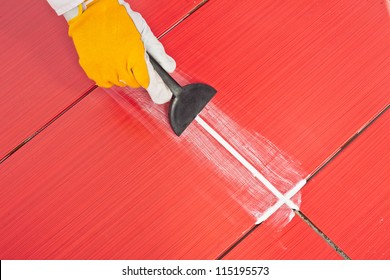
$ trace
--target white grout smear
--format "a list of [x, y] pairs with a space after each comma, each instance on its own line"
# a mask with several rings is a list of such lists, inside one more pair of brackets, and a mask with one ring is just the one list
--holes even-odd
[[250, 132], [240, 127], [232, 120], [220, 111], [211, 106], [206, 108], [201, 116], [209, 122], [213, 127], [217, 131], [226, 138], [233, 147], [238, 150], [243, 157], [248, 161], [275, 186], [280, 192], [285, 193], [291, 189], [304, 178], [304, 173], [299, 162], [293, 160], [274, 145], [271, 141], [267, 139], [258, 132]]
[[[226, 185], [226, 192], [259, 223], [266, 219], [277, 211], [276, 220], [283, 221], [281, 226], [291, 221], [293, 211], [287, 207], [282, 207], [284, 203], [297, 193], [293, 201], [299, 208], [300, 202], [299, 190], [303, 187], [302, 183], [303, 173], [298, 162], [292, 160], [281, 151], [270, 141], [257, 132], [250, 132], [240, 127], [236, 123], [210, 102], [201, 114], [202, 119], [206, 119], [208, 124], [220, 135], [247, 161], [286, 197], [279, 199], [269, 191], [265, 185], [245, 166], [224, 149], [221, 149], [221, 145], [200, 124], [194, 121], [185, 131], [181, 137], [177, 137], [171, 130], [167, 117], [168, 105], [157, 105], [152, 102], [145, 91], [126, 88], [112, 88], [105, 90], [126, 112], [134, 118], [142, 120], [142, 125], [153, 134], [157, 136], [163, 133], [179, 144], [185, 145], [189, 153], [203, 165], [218, 169], [217, 173], [233, 184]], [[180, 84], [185, 84], [184, 77], [175, 77]]]

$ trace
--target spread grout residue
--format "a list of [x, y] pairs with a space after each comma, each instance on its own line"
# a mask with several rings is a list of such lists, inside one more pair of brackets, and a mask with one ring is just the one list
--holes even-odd
[[[179, 138], [172, 132], [167, 117], [168, 105], [157, 105], [153, 103], [147, 93], [143, 90], [115, 87], [105, 90], [126, 112], [134, 118], [142, 120], [142, 125], [156, 137], [160, 134], [166, 134], [173, 141], [186, 146], [186, 151], [190, 153], [194, 159], [199, 160], [199, 164], [217, 171], [216, 173], [232, 183], [225, 187], [227, 194], [255, 219], [256, 223], [260, 223], [276, 213], [275, 218], [279, 226], [283, 226], [291, 220], [293, 216], [292, 205], [297, 205], [293, 208], [299, 207], [301, 200], [299, 190], [304, 186], [303, 173], [300, 163], [292, 159], [275, 146], [271, 141], [267, 139], [258, 132], [251, 132], [241, 127], [213, 104], [211, 101], [200, 115], [202, 119], [206, 120], [208, 125], [226, 140], [240, 156], [259, 172], [270, 185], [275, 188], [274, 193], [245, 166], [231, 154], [205, 129], [203, 123], [196, 119]], [[184, 77], [174, 77], [182, 84], [187, 84]], [[286, 203], [291, 207], [284, 207]], [[289, 201], [293, 197], [293, 201]]]

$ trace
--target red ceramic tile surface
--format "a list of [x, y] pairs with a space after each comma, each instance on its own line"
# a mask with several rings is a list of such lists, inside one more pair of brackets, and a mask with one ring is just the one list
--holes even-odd
[[389, 144], [390, 140], [390, 111], [388, 110], [366, 130], [349, 146], [323, 169], [303, 188], [301, 210], [352, 259], [390, 259], [390, 174], [389, 170], [390, 156]]
[[[390, 20], [385, 1], [357, 1], [348, 0], [326, 1], [244, 1], [237, 5], [237, 0], [209, 1], [200, 13], [196, 13], [162, 40], [176, 59], [181, 70], [192, 75], [191, 79], [205, 81], [212, 84], [219, 92], [214, 101], [217, 107], [252, 135], [258, 134], [269, 140], [302, 166], [305, 176], [309, 174], [365, 123], [383, 109], [390, 99]], [[219, 121], [210, 118], [212, 126]]]
[[[0, 78], [2, 86], [0, 108], [0, 159], [6, 154], [83, 94], [93, 84], [86, 77], [78, 65], [77, 58], [73, 45], [67, 34], [67, 25], [63, 17], [57, 17], [46, 1], [31, 1], [24, 0], [13, 3], [1, 3], [2, 16], [0, 18], [0, 39], [1, 43], [0, 48]], [[173, 24], [201, 1], [184, 1], [132, 1], [137, 10], [145, 14], [152, 29], [159, 34]]]
[[298, 216], [294, 216], [291, 221], [286, 220], [286, 216], [283, 212], [290, 211], [285, 208], [281, 208], [278, 212], [265, 222], [257, 227], [248, 237], [223, 258], [226, 259], [242, 259], [246, 260], [255, 259], [302, 259], [306, 260], [317, 259], [341, 259], [341, 257], [316, 233]]
[[0, 158], [37, 130], [76, 99], [82, 95], [92, 84], [85, 76], [78, 65], [73, 46], [67, 35], [66, 23], [63, 18], [57, 17], [46, 1], [24, 1], [1, 3], [2, 16], [0, 18], [0, 58], [1, 64], [0, 68], [1, 90], [0, 115], [1, 122], [0, 127]]
[[49, 258], [98, 259], [167, 258], [215, 258], [255, 223], [252, 205], [256, 205], [261, 212], [277, 201], [272, 194], [265, 190], [256, 180], [197, 125], [191, 126], [184, 137], [178, 138], [170, 131], [166, 120], [165, 106], [155, 106], [143, 92], [125, 98], [121, 91], [97, 89], [0, 166], [0, 255], [1, 259]]
[[[163, 114], [148, 103], [136, 103], [133, 99], [111, 98], [98, 89], [0, 166], [1, 177], [0, 210], [0, 258], [215, 258], [252, 226], [256, 218], [277, 200], [196, 123], [181, 139], [171, 136]], [[201, 116], [216, 129], [282, 192], [291, 188], [297, 181], [311, 172], [359, 128], [389, 102], [389, 18], [384, 1], [304, 1], [287, 3], [282, 1], [246, 1], [237, 6], [237, 1], [223, 0], [210, 2], [162, 40], [178, 63], [178, 75], [181, 81], [206, 81], [218, 89], [218, 95]], [[20, 70], [22, 62], [16, 64], [13, 50], [6, 55], [9, 91], [2, 114], [10, 120], [2, 131], [5, 151], [13, 147], [83, 93], [79, 85], [90, 85], [78, 67], [70, 42], [62, 31], [66, 31], [66, 24], [57, 17], [50, 26], [61, 40], [49, 37], [43, 28], [39, 42], [32, 31], [17, 37], [13, 31], [23, 20], [15, 22], [11, 8], [1, 24], [12, 26], [6, 34], [35, 45], [41, 57], [46, 50], [46, 38], [51, 38], [53, 51], [44, 64], [38, 59], [37, 67], [16, 80], [12, 66]], [[305, 253], [311, 246], [292, 242], [304, 225], [294, 220], [285, 227], [293, 232], [284, 237], [289, 248], [285, 255], [276, 248], [269, 249], [271, 258], [296, 258], [332, 258], [333, 251]], [[162, 32], [167, 28], [154, 28], [165, 19], [172, 20], [182, 17], [165, 15], [166, 5], [155, 10], [165, 14], [157, 17], [150, 5], [144, 12], [134, 4], [134, 8], [144, 13], [153, 29]], [[24, 18], [34, 20], [28, 7], [45, 7], [41, 4], [27, 4], [24, 9]], [[45, 6], [47, 14], [38, 22], [48, 28], [46, 18], [53, 13]], [[186, 11], [190, 1], [178, 1], [181, 12]], [[310, 240], [323, 245], [313, 232], [307, 231]], [[52, 104], [46, 103], [48, 92], [54, 97]], [[17, 54], [27, 53], [19, 42]], [[20, 80], [30, 82], [28, 87], [20, 88]], [[38, 83], [35, 73], [46, 73]], [[69, 92], [78, 93], [64, 103]], [[59, 69], [57, 55], [66, 67]], [[24, 98], [30, 91], [39, 96]], [[37, 91], [36, 82], [45, 90]], [[26, 117], [31, 105], [35, 110]], [[46, 84], [55, 76], [55, 84]], [[23, 108], [21, 99], [27, 102]]]

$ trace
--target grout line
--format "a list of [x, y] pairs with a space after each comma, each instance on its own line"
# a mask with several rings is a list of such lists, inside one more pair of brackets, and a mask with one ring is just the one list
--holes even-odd
[[[296, 194], [306, 185], [307, 181], [306, 179], [302, 179], [291, 189], [287, 192], [286, 192], [285, 196], [289, 199], [290, 199]], [[297, 208], [292, 208], [292, 210], [300, 210]]]
[[[279, 201], [265, 211], [261, 217], [257, 219], [257, 220], [254, 226], [246, 233], [236, 241], [224, 251], [215, 259], [220, 260], [222, 259], [227, 255], [243, 241], [253, 232], [266, 220], [276, 212], [284, 203], [281, 199]], [[288, 192], [286, 196], [290, 198], [296, 194], [306, 183], [306, 180], [301, 180], [301, 181], [297, 183], [295, 187]], [[297, 211], [300, 212], [298, 209], [293, 209], [292, 207], [292, 210], [296, 213]]]
[[216, 260], [221, 260], [227, 255], [234, 249], [245, 239], [254, 231], [261, 225], [259, 224], [257, 224], [253, 226], [242, 236], [230, 246], [217, 257]]
[[98, 87], [95, 85], [90, 88], [82, 95], [72, 103], [59, 113], [50, 120], [39, 129], [31, 135], [28, 137], [17, 146], [9, 152], [2, 158], [0, 160], [0, 165], [25, 145], [29, 142], [35, 137], [48, 127], [76, 105], [92, 92], [92, 91], [96, 89]]
[[[387, 105], [381, 112], [361, 128], [336, 151], [330, 156], [315, 170], [304, 179], [300, 181], [290, 190], [284, 195], [274, 186], [251, 164], [235, 149], [218, 133], [213, 129], [202, 119], [198, 116], [195, 120], [217, 141], [242, 164], [249, 171], [258, 179], [280, 200], [265, 211], [261, 217], [257, 220], [255, 225], [231, 246], [216, 258], [219, 260], [223, 258], [228, 254], [256, 229], [262, 222], [266, 220], [284, 204], [288, 206], [314, 230], [334, 249], [345, 259], [350, 259], [344, 252], [317, 227], [301, 212], [296, 204], [290, 200], [297, 192], [302, 189], [305, 184], [323, 168], [345, 148], [359, 135], [388, 109], [389, 109], [390, 105]], [[2, 158], [0, 160], [0, 165], [21, 148], [53, 123], [76, 105], [98, 87], [94, 85], [86, 92], [53, 118]], [[204, 0], [192, 9], [185, 15], [160, 35], [158, 37], [159, 40], [175, 28], [209, 1], [210, 0]]]
[[[367, 122], [354, 134], [349, 138], [333, 153], [322, 163], [310, 174], [306, 177], [306, 181], [311, 180], [315, 176], [322, 170], [346, 148], [359, 136], [367, 129], [386, 112], [390, 109], [390, 104], [387, 104], [384, 108], [379, 111], [374, 117]], [[339, 247], [322, 231], [305, 215], [299, 210], [292, 210], [306, 223], [319, 235], [342, 257], [347, 260], [352, 259]]]
[[290, 207], [294, 212], [297, 215], [319, 235], [343, 258], [347, 260], [352, 259], [339, 247], [307, 217], [300, 211], [298, 206], [293, 203], [290, 199], [303, 188], [310, 179], [314, 176], [333, 159], [374, 122], [390, 108], [390, 104], [388, 104], [373, 118], [365, 124], [352, 136], [335, 152], [329, 157], [312, 173], [300, 181], [284, 195], [279, 192], [268, 180], [235, 149], [218, 133], [206, 123], [203, 119], [198, 116], [195, 119], [207, 132], [241, 163], [275, 195], [279, 198], [278, 202], [266, 210], [257, 220], [254, 226], [246, 233], [219, 255], [216, 259], [221, 260], [227, 255], [260, 226], [260, 224], [266, 220], [278, 210], [284, 204]]
[[160, 39], [166, 35], [180, 24], [190, 16], [198, 10], [208, 2], [210, 1], [208, 0], [204, 0], [193, 8], [186, 14], [170, 27], [163, 32], [158, 38], [159, 39]]
[[[269, 208], [257, 219], [256, 224], [260, 224], [266, 220], [276, 212], [284, 203], [284, 201], [280, 200], [279, 201]], [[307, 181], [304, 179], [300, 181], [294, 186], [294, 187], [285, 194], [286, 199], [290, 199], [304, 187]], [[291, 210], [295, 211], [299, 211], [299, 207], [298, 206], [294, 207], [291, 207], [291, 206], [287, 204], [290, 208]]]
[[294, 210], [295, 213], [307, 224], [319, 235], [342, 257], [346, 260], [351, 260], [351, 258], [339, 247], [322, 231], [305, 215], [299, 210]]
[[256, 223], [252, 226], [250, 230], [243, 235], [219, 255], [216, 259], [221, 260], [233, 250], [253, 232], [266, 220], [282, 207], [285, 204], [293, 210], [294, 212], [299, 211], [299, 207], [295, 203], [290, 200], [293, 196], [303, 188], [307, 181], [304, 179], [300, 180], [295, 186], [284, 195], [276, 189], [276, 187], [270, 182], [232, 146], [217, 132], [212, 128], [198, 115], [195, 119], [203, 128], [234, 157], [256, 178], [268, 188], [278, 199], [276, 203], [265, 211], [256, 221]]
[[[275, 204], [268, 208], [257, 220], [255, 224], [257, 225], [260, 224], [265, 221], [269, 218], [275, 213], [282, 207], [284, 203], [282, 200], [278, 200]], [[298, 209], [297, 207], [296, 209]]]
[[390, 108], [390, 104], [387, 104], [384, 108], [379, 111], [375, 116], [366, 123], [354, 134], [349, 138], [334, 152], [324, 161], [311, 173], [306, 177], [307, 182], [308, 181], [312, 179], [315, 176], [325, 167], [336, 157], [347, 147], [363, 132], [369, 127], [381, 116]]
[[[289, 199], [293, 196], [289, 198], [285, 196], [270, 182], [250, 163], [233, 147], [217, 132], [206, 123], [201, 117], [197, 116], [195, 119], [213, 138], [217, 141], [234, 157], [256, 178], [262, 183], [279, 199], [278, 203], [273, 206], [281, 204], [279, 207], [272, 210], [275, 211], [278, 209], [284, 204], [288, 205], [291, 209], [299, 209], [299, 207]], [[303, 187], [304, 183], [299, 182], [297, 189], [295, 186], [292, 190], [297, 191]], [[261, 218], [265, 215], [259, 218], [259, 223], [264, 220]], [[273, 213], [267, 213], [267, 218]]]
[[[377, 114], [374, 118], [364, 125], [336, 151], [330, 156], [315, 170], [304, 179], [300, 181], [284, 195], [277, 190], [263, 175], [240, 154], [219, 134], [213, 129], [202, 119], [198, 115], [195, 119], [208, 133], [226, 149], [258, 179], [275, 195], [279, 198], [278, 202], [266, 210], [257, 220], [254, 226], [220, 255], [216, 258], [219, 260], [223, 258], [228, 254], [256, 229], [260, 224], [271, 216], [284, 204], [285, 204], [289, 207], [311, 227], [334, 249], [345, 259], [350, 259], [342, 250], [308, 219], [290, 199], [304, 187], [308, 181], [320, 171], [324, 167], [346, 147], [361, 133], [387, 110], [390, 106], [389, 103], [384, 109]], [[200, 8], [209, 1], [205, 0], [200, 3], [187, 14], [164, 32], [159, 37], [159, 39], [163, 37]]]

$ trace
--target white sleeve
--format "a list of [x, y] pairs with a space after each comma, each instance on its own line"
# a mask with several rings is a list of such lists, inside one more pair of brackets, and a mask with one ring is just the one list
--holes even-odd
[[62, 15], [66, 12], [77, 6], [83, 2], [85, 1], [83, 0], [47, 0], [48, 2], [55, 11], [56, 11], [57, 15]]

